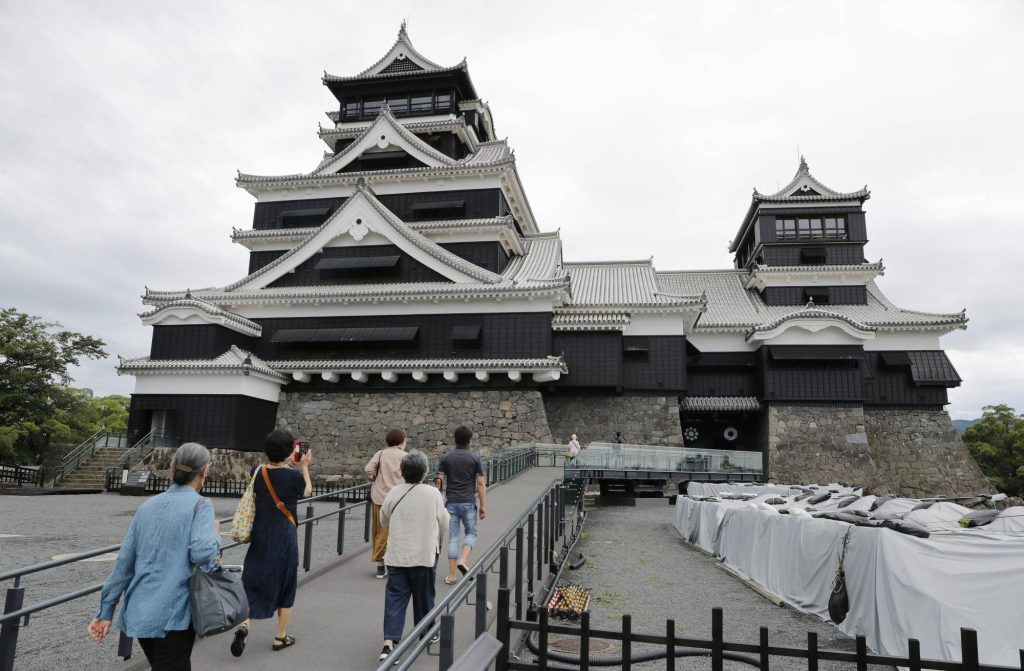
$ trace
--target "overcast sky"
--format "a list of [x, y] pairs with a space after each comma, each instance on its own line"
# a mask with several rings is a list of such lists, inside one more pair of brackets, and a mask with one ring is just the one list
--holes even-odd
[[138, 321], [144, 285], [163, 290], [226, 284], [246, 274], [247, 250], [229, 241], [232, 227], [251, 228], [253, 198], [233, 185], [236, 169], [257, 174], [309, 172], [327, 149], [315, 133], [337, 103], [320, 81], [321, 73], [356, 74], [389, 50], [404, 18], [417, 50], [444, 66], [468, 57], [473, 82], [494, 111], [497, 135], [510, 138], [535, 216], [543, 230], [561, 229], [566, 260], [653, 259], [658, 270], [730, 267], [727, 246], [749, 204], [752, 186], [770, 192], [790, 181], [802, 152], [816, 178], [843, 192], [869, 185], [867, 255], [888, 268], [878, 284], [899, 306], [941, 313], [968, 308], [969, 328], [944, 337], [943, 344], [966, 383], [949, 394], [954, 418], [977, 417], [983, 404], [1007, 403], [1024, 412], [1024, 322], [1018, 265], [1024, 241], [1024, 3], [1019, 1], [681, 2], [199, 2], [0, 0], [0, 302], [104, 339], [111, 358], [78, 368], [74, 383], [102, 394], [131, 392], [133, 378], [115, 376], [116, 355], [146, 355], [152, 331]]

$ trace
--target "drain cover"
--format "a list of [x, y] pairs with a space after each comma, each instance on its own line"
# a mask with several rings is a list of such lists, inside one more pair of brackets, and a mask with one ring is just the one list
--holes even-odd
[[[549, 648], [560, 652], [579, 653], [581, 639], [577, 637], [560, 637], [549, 640]], [[610, 641], [602, 639], [591, 638], [589, 642], [591, 654], [608, 652], [614, 649], [614, 644]]]

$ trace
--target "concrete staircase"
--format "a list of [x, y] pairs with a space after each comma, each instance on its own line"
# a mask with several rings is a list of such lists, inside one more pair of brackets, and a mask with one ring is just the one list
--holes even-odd
[[105, 485], [105, 475], [107, 470], [113, 467], [115, 463], [125, 452], [126, 448], [98, 448], [90, 459], [84, 463], [75, 471], [65, 478], [60, 486], [64, 488], [74, 488], [103, 489]]

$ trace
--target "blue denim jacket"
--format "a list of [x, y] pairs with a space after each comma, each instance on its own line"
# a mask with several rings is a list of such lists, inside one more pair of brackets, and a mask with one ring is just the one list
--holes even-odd
[[138, 638], [164, 638], [167, 632], [188, 629], [191, 623], [188, 583], [195, 564], [205, 571], [212, 570], [219, 555], [220, 542], [214, 527], [214, 511], [212, 502], [207, 501], [195, 512], [200, 495], [189, 486], [173, 485], [167, 491], [148, 500], [136, 512], [112, 570], [102, 589], [100, 606], [95, 617], [111, 621], [119, 599], [124, 595], [124, 604], [117, 616], [116, 627], [130, 636]]

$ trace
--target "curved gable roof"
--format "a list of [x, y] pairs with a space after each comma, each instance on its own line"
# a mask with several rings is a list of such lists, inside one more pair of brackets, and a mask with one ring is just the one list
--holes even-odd
[[338, 172], [365, 152], [373, 148], [383, 149], [389, 146], [399, 147], [415, 158], [429, 167], [449, 167], [457, 165], [458, 161], [431, 147], [407, 129], [393, 116], [388, 105], [384, 104], [375, 121], [358, 136], [353, 143], [337, 154], [325, 160], [312, 174], [320, 176], [330, 175]]
[[387, 209], [365, 185], [357, 185], [355, 193], [322, 225], [313, 231], [294, 248], [248, 276], [223, 288], [225, 292], [264, 288], [320, 251], [331, 241], [340, 236], [348, 234], [358, 241], [370, 232], [378, 233], [420, 262], [456, 283], [495, 283], [501, 281], [501, 276], [468, 262], [436, 244], [412, 229]]

